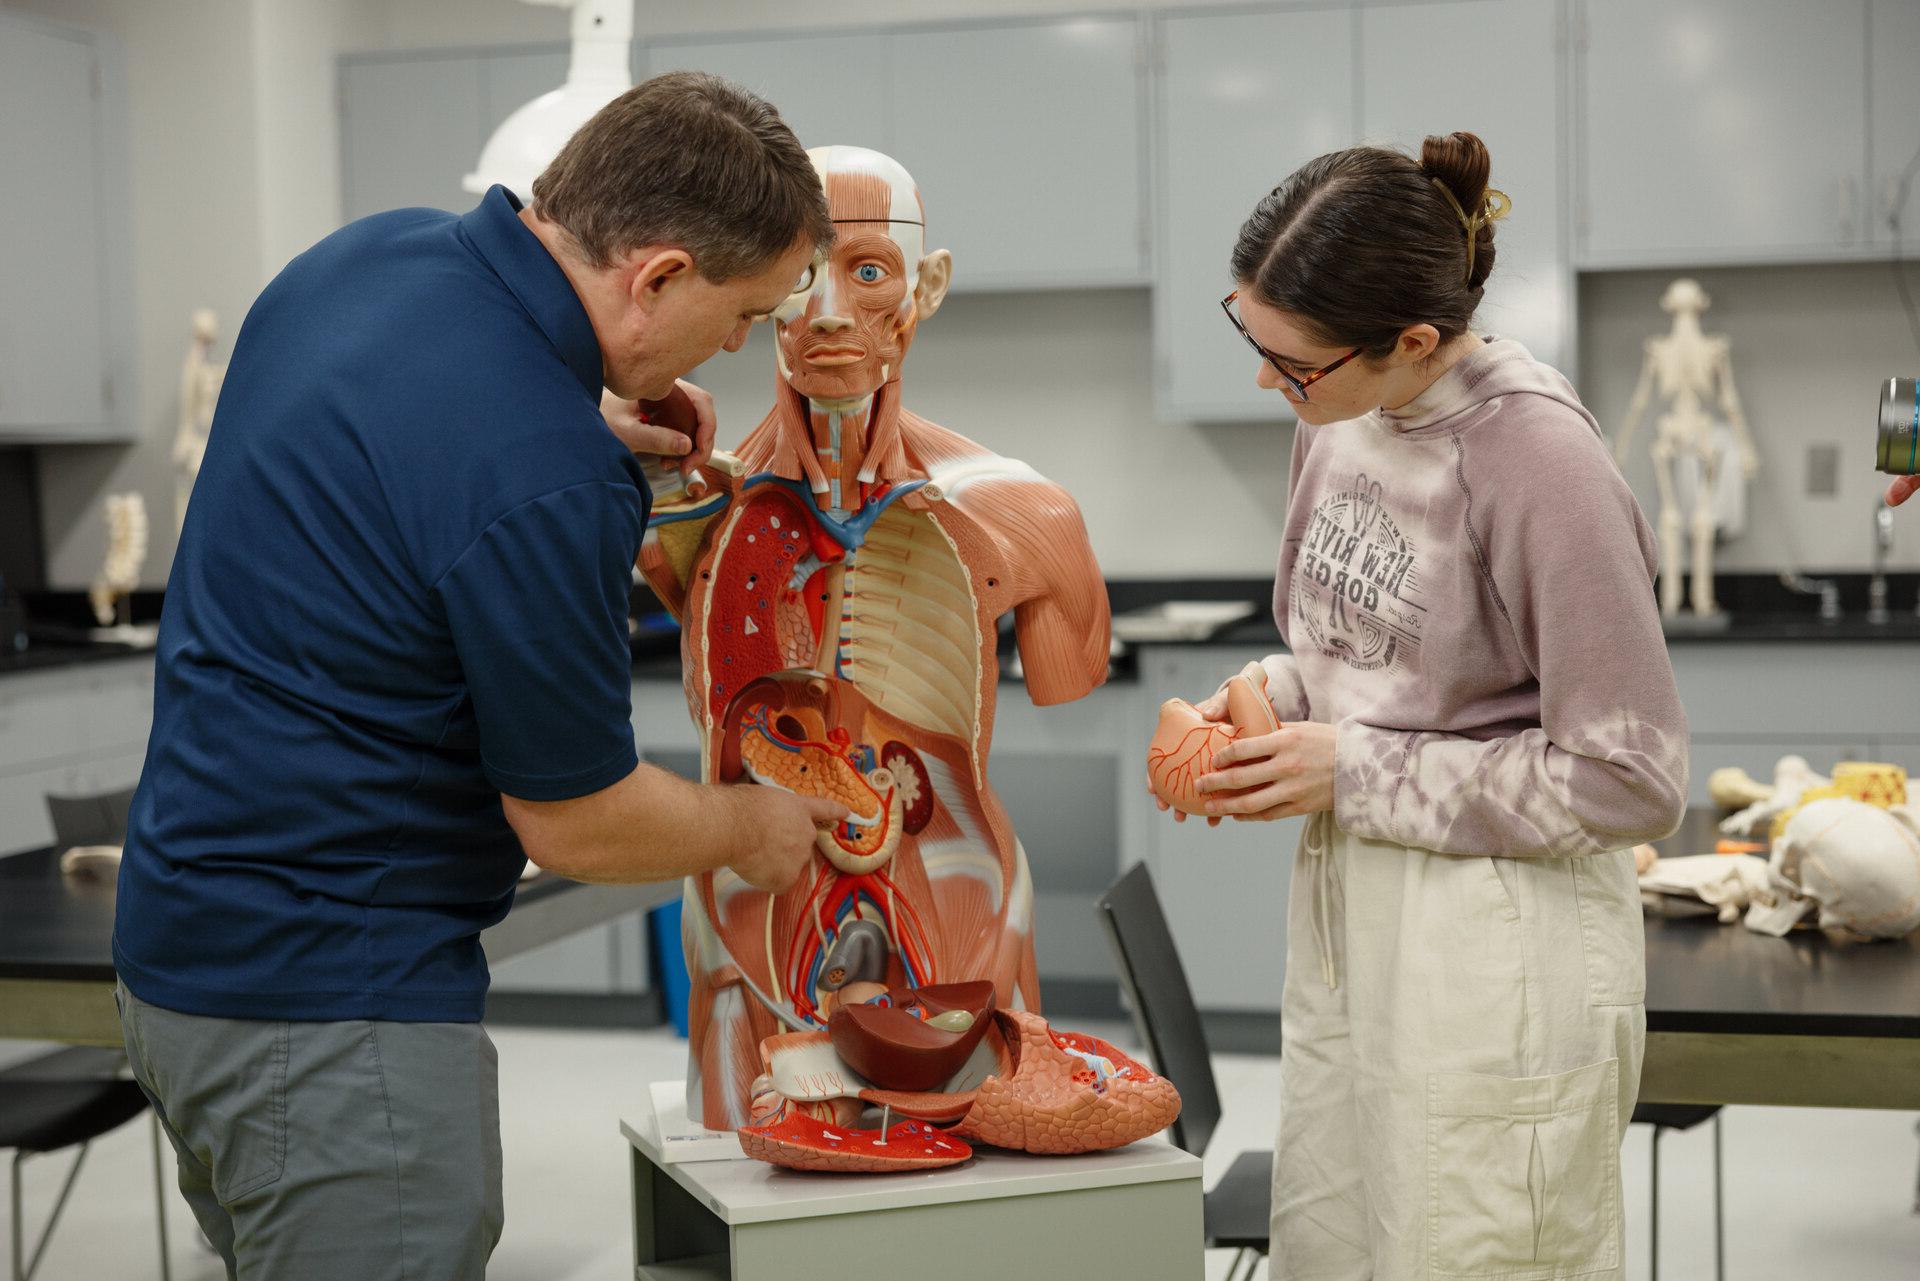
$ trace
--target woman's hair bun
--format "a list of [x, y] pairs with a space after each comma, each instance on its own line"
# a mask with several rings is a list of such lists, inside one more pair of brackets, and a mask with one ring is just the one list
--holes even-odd
[[[1476, 218], [1487, 208], [1491, 161], [1489, 152], [1483, 141], [1473, 132], [1457, 131], [1445, 136], [1430, 135], [1422, 143], [1420, 166], [1423, 173], [1446, 188], [1466, 217]], [[1473, 242], [1466, 287], [1472, 290], [1483, 287], [1495, 263], [1493, 220], [1481, 220], [1473, 231]]]
[[1446, 185], [1464, 209], [1474, 212], [1484, 204], [1490, 177], [1491, 164], [1490, 155], [1483, 141], [1475, 133], [1458, 131], [1445, 136], [1429, 135], [1422, 144], [1420, 162], [1422, 172]]

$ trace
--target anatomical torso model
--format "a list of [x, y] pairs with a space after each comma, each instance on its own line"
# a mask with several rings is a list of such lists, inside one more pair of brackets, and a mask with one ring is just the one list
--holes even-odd
[[[1683, 516], [1691, 542], [1689, 602], [1695, 615], [1718, 613], [1713, 586], [1713, 554], [1717, 525], [1714, 499], [1720, 488], [1721, 449], [1707, 405], [1717, 408], [1732, 432], [1746, 480], [1757, 474], [1758, 459], [1733, 385], [1728, 338], [1703, 334], [1699, 319], [1711, 302], [1701, 286], [1689, 279], [1679, 279], [1667, 288], [1660, 306], [1674, 317], [1670, 333], [1646, 340], [1643, 369], [1616, 447], [1616, 456], [1624, 461], [1636, 430], [1654, 395], [1667, 407], [1658, 415], [1652, 452], [1660, 501], [1658, 532], [1661, 554], [1660, 593], [1662, 614], [1671, 617], [1681, 613], [1683, 585]], [[1683, 469], [1693, 469], [1692, 511], [1682, 514], [1679, 477]]]
[[764, 1037], [823, 1031], [834, 1008], [893, 990], [990, 979], [996, 1008], [1038, 1009], [1027, 856], [986, 776], [998, 678], [996, 620], [1011, 610], [1029, 695], [1037, 705], [1078, 699], [1105, 679], [1109, 641], [1106, 593], [1074, 501], [1031, 469], [906, 411], [901, 402], [901, 364], [918, 325], [941, 304], [952, 270], [946, 250], [926, 252], [920, 197], [905, 169], [887, 157], [852, 147], [810, 152], [826, 188], [839, 239], [777, 313], [777, 403], [733, 454], [721, 453], [683, 486], [676, 473], [656, 473], [655, 509], [639, 564], [651, 586], [682, 623], [685, 687], [708, 781], [745, 782], [840, 798], [852, 818], [819, 839], [816, 860], [791, 891], [769, 896], [725, 869], [690, 880], [683, 930], [692, 982], [688, 1112], [716, 1129], [746, 1125]]

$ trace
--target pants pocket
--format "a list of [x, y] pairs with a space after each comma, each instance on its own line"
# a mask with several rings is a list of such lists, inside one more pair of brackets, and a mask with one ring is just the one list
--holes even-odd
[[214, 1194], [225, 1205], [278, 1181], [285, 1169], [288, 1131], [286, 1098], [290, 1028], [285, 1021], [263, 1024], [247, 1041], [242, 1060], [223, 1065], [230, 1073], [228, 1087], [209, 1103], [210, 1119], [221, 1119], [225, 1133], [212, 1168]]
[[1591, 1003], [1595, 1005], [1636, 1005], [1645, 1002], [1645, 948], [1643, 915], [1631, 850], [1612, 853], [1573, 857], [1571, 861]]
[[1428, 1077], [1427, 1140], [1427, 1237], [1431, 1273], [1450, 1277], [1500, 1277], [1515, 1281], [1541, 1281], [1616, 1268], [1620, 1265], [1621, 1200], [1618, 1143], [1618, 1060], [1610, 1059], [1569, 1072], [1546, 1077], [1512, 1078], [1473, 1074], [1434, 1073]]

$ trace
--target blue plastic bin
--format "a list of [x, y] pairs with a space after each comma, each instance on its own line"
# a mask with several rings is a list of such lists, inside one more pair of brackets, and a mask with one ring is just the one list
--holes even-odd
[[648, 914], [648, 941], [653, 979], [662, 995], [667, 1016], [680, 1037], [685, 1038], [689, 1035], [689, 1012], [690, 978], [686, 967], [681, 940], [682, 902], [676, 899], [671, 902], [650, 910]]

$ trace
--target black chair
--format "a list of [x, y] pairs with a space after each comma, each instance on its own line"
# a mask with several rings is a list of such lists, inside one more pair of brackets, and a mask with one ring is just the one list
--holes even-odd
[[[54, 1051], [0, 1072], [0, 1150], [13, 1149], [11, 1188], [12, 1281], [31, 1281], [71, 1193], [92, 1141], [148, 1110], [148, 1101], [136, 1083], [121, 1074], [125, 1056], [107, 1049], [71, 1048]], [[28, 1252], [23, 1209], [22, 1172], [27, 1159], [73, 1147], [78, 1149], [36, 1245]], [[158, 1120], [152, 1127], [162, 1281], [170, 1278]]]
[[44, 796], [55, 835], [55, 845], [62, 850], [81, 845], [121, 845], [125, 840], [134, 788], [129, 787], [108, 792], [81, 796], [64, 796], [48, 793]]
[[1715, 1223], [1715, 1281], [1724, 1281], [1724, 1235], [1722, 1177], [1721, 1107], [1716, 1105], [1670, 1104], [1639, 1104], [1634, 1110], [1630, 1123], [1652, 1125], [1651, 1188], [1651, 1279], [1659, 1281], [1660, 1143], [1664, 1133], [1690, 1130], [1710, 1119], [1713, 1124]]
[[[1203, 1155], [1221, 1118], [1222, 1108], [1202, 1025], [1180, 960], [1146, 865], [1137, 863], [1097, 900], [1101, 919], [1109, 934], [1137, 1030], [1147, 1046], [1156, 1070], [1171, 1081], [1181, 1096], [1181, 1113], [1170, 1129], [1173, 1142], [1188, 1153]], [[1262, 1150], [1239, 1153], [1214, 1188], [1203, 1195], [1205, 1247], [1237, 1250], [1229, 1275], [1251, 1278], [1269, 1249], [1272, 1153]]]

